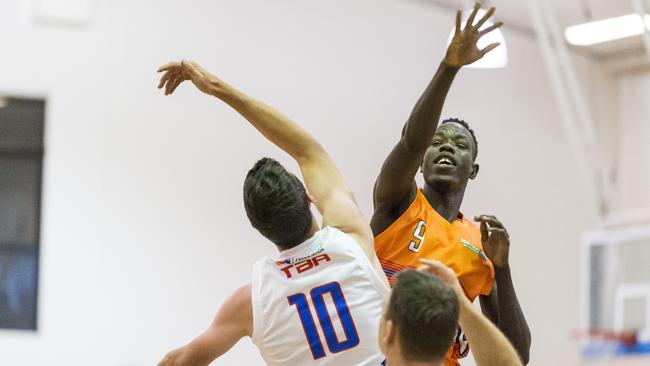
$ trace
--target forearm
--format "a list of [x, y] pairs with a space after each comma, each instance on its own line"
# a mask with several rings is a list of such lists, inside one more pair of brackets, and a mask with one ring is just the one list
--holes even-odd
[[435, 75], [416, 104], [404, 128], [401, 138], [384, 162], [380, 173], [377, 179], [373, 196], [376, 210], [392, 211], [395, 207], [406, 203], [409, 195], [414, 195], [413, 180], [435, 133], [445, 99], [452, 82], [459, 68], [449, 66], [443, 62], [439, 67]]
[[410, 116], [406, 125], [403, 138], [405, 143], [410, 149], [419, 150], [426, 149], [430, 144], [436, 129], [445, 100], [454, 78], [460, 68], [450, 66], [442, 61], [435, 75], [416, 104]]
[[269, 140], [300, 162], [300, 160], [312, 152], [322, 150], [321, 145], [305, 130], [293, 121], [270, 106], [247, 95], [239, 91], [233, 87], [223, 82], [215, 83], [215, 84], [210, 94], [222, 100], [234, 109], [248, 121]]
[[512, 343], [519, 354], [524, 363], [528, 363], [531, 338], [530, 330], [516, 295], [512, 281], [510, 267], [508, 266], [501, 268], [495, 268], [497, 289], [498, 307], [498, 327]]
[[465, 333], [472, 348], [472, 352], [478, 366], [513, 366], [522, 364], [515, 350], [504, 335], [465, 298], [459, 299], [460, 305], [460, 311], [459, 322], [461, 327]]
[[211, 94], [225, 102], [238, 112], [246, 119], [269, 140], [293, 157], [299, 164], [306, 188], [315, 199], [318, 210], [323, 214], [324, 207], [327, 203], [332, 192], [344, 190], [349, 191], [335, 165], [320, 143], [308, 132], [287, 117], [268, 105], [244, 94], [224, 83], [220, 83], [213, 88]]

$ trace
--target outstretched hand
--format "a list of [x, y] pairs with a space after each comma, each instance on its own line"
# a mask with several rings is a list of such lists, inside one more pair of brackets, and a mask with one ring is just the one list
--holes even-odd
[[482, 49], [479, 49], [477, 44], [480, 38], [486, 34], [502, 26], [503, 22], [498, 22], [484, 30], [480, 30], [481, 26], [491, 18], [495, 11], [495, 7], [491, 7], [483, 17], [475, 24], [473, 24], [478, 11], [481, 7], [481, 3], [475, 3], [473, 10], [467, 21], [464, 29], [461, 29], [461, 10], [457, 10], [455, 32], [446, 54], [444, 61], [448, 66], [460, 67], [470, 64], [480, 59], [486, 54], [501, 44], [497, 42], [489, 45]]
[[222, 82], [215, 76], [210, 73], [195, 62], [191, 61], [183, 60], [180, 62], [171, 62], [159, 68], [156, 72], [165, 72], [160, 80], [158, 87], [160, 89], [165, 88], [165, 95], [172, 94], [181, 83], [186, 80], [190, 80], [198, 89], [207, 94], [213, 94]]
[[489, 215], [481, 215], [474, 218], [475, 221], [480, 222], [480, 226], [482, 245], [486, 255], [491, 260], [495, 267], [502, 268], [508, 265], [510, 241], [508, 232], [500, 221], [496, 217]]

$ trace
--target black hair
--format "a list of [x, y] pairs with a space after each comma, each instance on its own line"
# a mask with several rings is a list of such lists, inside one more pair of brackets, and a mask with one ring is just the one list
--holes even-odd
[[476, 159], [478, 152], [478, 142], [476, 136], [474, 132], [466, 121], [461, 119], [455, 118], [448, 118], [443, 120], [440, 124], [451, 123], [455, 123], [459, 124], [469, 131], [474, 142], [475, 148], [473, 155], [473, 158]]
[[459, 307], [457, 296], [450, 287], [434, 277], [416, 270], [407, 270], [399, 273], [392, 289], [385, 319], [392, 321], [399, 335], [399, 340], [403, 356], [406, 360], [414, 362], [434, 362], [443, 360], [451, 344], [458, 327]]
[[295, 175], [289, 172], [278, 162], [271, 158], [261, 158], [249, 171], [244, 182], [243, 193], [244, 203], [247, 215], [253, 227], [274, 243], [286, 249], [293, 247], [305, 241], [312, 229], [312, 217], [310, 209], [310, 202], [305, 189], [303, 185]]

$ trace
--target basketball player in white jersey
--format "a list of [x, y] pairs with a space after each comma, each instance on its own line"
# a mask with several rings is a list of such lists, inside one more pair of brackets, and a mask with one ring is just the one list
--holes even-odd
[[[183, 61], [166, 64], [158, 72], [164, 72], [158, 88], [165, 87], [165, 94], [171, 94], [184, 80], [190, 80], [198, 89], [223, 101], [236, 110], [267, 138], [293, 157], [299, 164], [306, 187], [275, 160], [268, 158], [260, 159], [249, 172], [244, 183], [244, 205], [252, 226], [276, 245], [281, 254], [275, 259], [264, 258], [255, 264], [251, 283], [235, 291], [220, 308], [211, 326], [192, 342], [167, 354], [159, 365], [207, 365], [227, 351], [242, 337], [250, 336], [268, 365], [380, 365], [384, 359], [379, 348], [378, 331], [383, 302], [389, 296], [389, 287], [374, 251], [373, 236], [368, 223], [361, 213], [352, 194], [326, 151], [310, 134], [272, 108], [240, 92], [192, 62]], [[310, 203], [315, 204], [323, 219], [323, 229], [319, 228], [310, 210]]]

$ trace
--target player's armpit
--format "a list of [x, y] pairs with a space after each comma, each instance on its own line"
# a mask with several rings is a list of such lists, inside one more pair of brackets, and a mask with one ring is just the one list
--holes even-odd
[[244, 336], [251, 336], [253, 327], [252, 306], [251, 289], [250, 284], [238, 289], [223, 303], [209, 328], [188, 344], [167, 354], [159, 364], [159, 366], [206, 366], [226, 352]]

